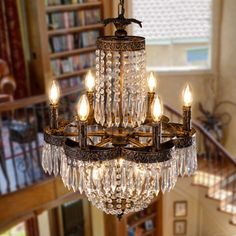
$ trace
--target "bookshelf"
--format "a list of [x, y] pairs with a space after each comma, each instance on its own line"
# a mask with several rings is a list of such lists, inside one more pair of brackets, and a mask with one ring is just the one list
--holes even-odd
[[162, 194], [159, 194], [158, 197], [153, 200], [149, 207], [139, 212], [134, 212], [127, 215], [123, 216], [121, 220], [118, 220], [116, 216], [113, 216], [104, 214], [105, 235], [108, 236], [112, 235], [117, 236], [137, 236], [135, 235], [144, 236], [161, 236], [163, 233], [163, 198]]
[[112, 235], [117, 236], [161, 236], [163, 232], [163, 227], [162, 229], [163, 221], [162, 223], [163, 216], [163, 212], [162, 207], [163, 203], [163, 199], [161, 193], [157, 198], [153, 200], [149, 207], [143, 210], [143, 211], [131, 213], [123, 217], [120, 222], [115, 216], [104, 215], [105, 227], [105, 235], [108, 236]]
[[90, 69], [94, 69], [95, 63], [95, 59], [96, 41], [97, 37], [104, 35], [104, 27], [100, 20], [106, 17], [111, 17], [112, 13], [110, 7], [111, 1], [106, 1], [105, 5], [103, 0], [33, 0], [26, 0], [26, 8], [28, 27], [29, 48], [30, 58], [29, 64], [30, 84], [32, 95], [46, 93], [53, 78], [59, 79], [62, 89], [67, 89], [70, 87], [82, 86], [83, 77]]
[[161, 220], [162, 212], [161, 198], [157, 199], [155, 199], [150, 206], [142, 211], [135, 213], [130, 214], [126, 217], [125, 221], [126, 227], [126, 231], [125, 236], [134, 236], [139, 234], [141, 236], [156, 236], [161, 235], [162, 229], [162, 224]]

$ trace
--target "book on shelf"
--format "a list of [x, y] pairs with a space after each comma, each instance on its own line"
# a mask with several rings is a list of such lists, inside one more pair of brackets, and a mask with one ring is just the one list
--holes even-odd
[[77, 48], [77, 47], [74, 40], [74, 35], [72, 34], [67, 34], [69, 35], [59, 36], [55, 36], [50, 39], [50, 45], [51, 51], [52, 53], [56, 53], [68, 51], [75, 50], [73, 49]]
[[82, 45], [82, 47], [88, 47], [96, 45], [96, 41], [100, 34], [99, 31], [87, 31], [89, 32], [84, 32], [80, 33]]
[[64, 59], [61, 60], [62, 70], [63, 74], [69, 73], [74, 71], [73, 68], [73, 62], [71, 56], [70, 58]]
[[51, 65], [52, 71], [54, 76], [60, 76], [61, 74], [61, 61], [58, 59], [53, 59], [55, 60], [51, 60]]
[[100, 9], [88, 9], [90, 10], [85, 10], [84, 13], [84, 21], [85, 25], [97, 24], [97, 23], [101, 22], [101, 18]]
[[99, 0], [45, 0], [45, 4], [46, 6], [61, 5], [77, 4], [92, 2], [96, 2]]
[[64, 74], [82, 70], [83, 69], [91, 68], [95, 66], [95, 54], [93, 53], [88, 53], [86, 54], [78, 55], [65, 58], [61, 59], [55, 59], [51, 60], [51, 67], [54, 75], [57, 76]]

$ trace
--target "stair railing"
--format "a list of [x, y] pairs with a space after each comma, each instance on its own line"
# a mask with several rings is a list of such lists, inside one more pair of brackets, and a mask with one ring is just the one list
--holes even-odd
[[[43, 128], [49, 124], [48, 116], [48, 99], [46, 95], [42, 95], [0, 104], [0, 195], [19, 190], [26, 187], [50, 177], [48, 177], [42, 170], [41, 165], [41, 149], [43, 142]], [[81, 92], [81, 88], [75, 88], [66, 90], [62, 95], [60, 107], [61, 113], [65, 117], [70, 119], [73, 114], [74, 109], [74, 105], [77, 101], [79, 93]]]
[[[198, 169], [197, 173], [194, 177], [193, 185], [203, 186], [208, 188], [208, 197], [219, 200], [220, 204], [219, 210], [235, 215], [236, 215], [236, 158], [231, 155], [209, 132], [204, 129], [202, 125], [194, 121], [192, 124], [197, 132], [198, 154]], [[165, 104], [165, 112], [171, 119], [171, 121], [177, 122], [181, 122], [182, 118], [181, 114], [169, 106]]]

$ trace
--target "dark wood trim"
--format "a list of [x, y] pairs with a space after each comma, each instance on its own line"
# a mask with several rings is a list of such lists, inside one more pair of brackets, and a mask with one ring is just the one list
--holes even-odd
[[102, 5], [101, 1], [96, 1], [98, 2], [92, 2], [76, 4], [59, 5], [51, 6], [47, 6], [46, 8], [46, 12], [48, 13], [64, 11], [75, 11], [87, 9], [92, 8], [100, 7]]
[[[8, 102], [0, 104], [0, 113], [5, 112], [11, 111], [16, 109], [20, 109], [25, 107], [30, 106], [48, 101], [48, 97], [45, 93], [44, 95], [34, 96], [18, 100], [12, 102]], [[61, 96], [68, 96], [68, 95], [83, 91], [83, 88], [79, 87], [75, 87], [75, 88], [64, 89]], [[87, 69], [84, 73], [88, 71]]]
[[89, 70], [93, 70], [95, 68], [88, 68], [84, 69], [81, 69], [81, 70], [68, 73], [66, 73], [56, 77], [56, 79], [61, 80], [67, 79], [72, 77], [84, 75], [84, 74], [88, 73]]
[[[32, 217], [41, 213], [46, 210], [51, 209], [60, 205], [68, 201], [79, 199], [83, 199], [85, 195], [80, 195], [71, 191], [68, 191], [64, 186], [62, 182], [59, 178], [53, 178], [34, 185], [16, 192], [5, 195], [0, 197], [1, 204], [0, 205], [0, 233], [3, 232], [10, 227], [16, 224]], [[7, 210], [5, 209], [7, 205]]]
[[76, 49], [68, 51], [55, 53], [50, 54], [50, 58], [53, 59], [67, 57], [76, 55], [81, 54], [87, 53], [90, 52], [95, 52], [96, 48], [96, 46], [92, 46], [94, 47], [82, 48]]
[[27, 236], [40, 236], [39, 229], [38, 220], [37, 216], [34, 215], [34, 216], [30, 218], [27, 220], [26, 220], [25, 224], [26, 228], [26, 232]]
[[102, 24], [91, 24], [93, 25], [89, 25], [76, 27], [61, 29], [51, 30], [48, 31], [48, 36], [50, 37], [58, 35], [62, 35], [66, 34], [77, 33], [93, 30], [99, 30], [103, 29], [104, 25]]

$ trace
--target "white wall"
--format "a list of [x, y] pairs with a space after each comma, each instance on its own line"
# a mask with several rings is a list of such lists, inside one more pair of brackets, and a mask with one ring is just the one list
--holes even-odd
[[[192, 186], [192, 178], [183, 178], [178, 181], [177, 185], [174, 190], [169, 193], [164, 193], [163, 204], [163, 213], [164, 211], [163, 220], [163, 236], [174, 236], [173, 229], [174, 220], [181, 219], [187, 219], [187, 236], [236, 236], [236, 227], [229, 224], [230, 220], [230, 216], [217, 210], [219, 206], [219, 202], [206, 198], [207, 191], [205, 188]], [[188, 205], [188, 213], [187, 217], [178, 218], [174, 218], [173, 211], [173, 206], [175, 201], [187, 201]]]
[[[236, 58], [235, 60], [236, 52], [236, 28], [235, 24], [236, 22], [236, 0], [224, 0], [223, 3], [222, 22], [221, 39], [220, 62], [220, 76], [218, 88], [218, 102], [227, 100], [236, 103]], [[232, 120], [227, 130], [226, 139], [226, 148], [236, 157], [236, 147], [235, 143], [236, 137], [236, 106], [229, 105], [227, 106], [222, 106], [221, 112], [228, 112], [232, 116]]]
[[48, 211], [44, 211], [42, 214], [38, 215], [38, 219], [39, 231], [40, 236], [52, 236], [50, 235], [50, 231], [49, 218]]

